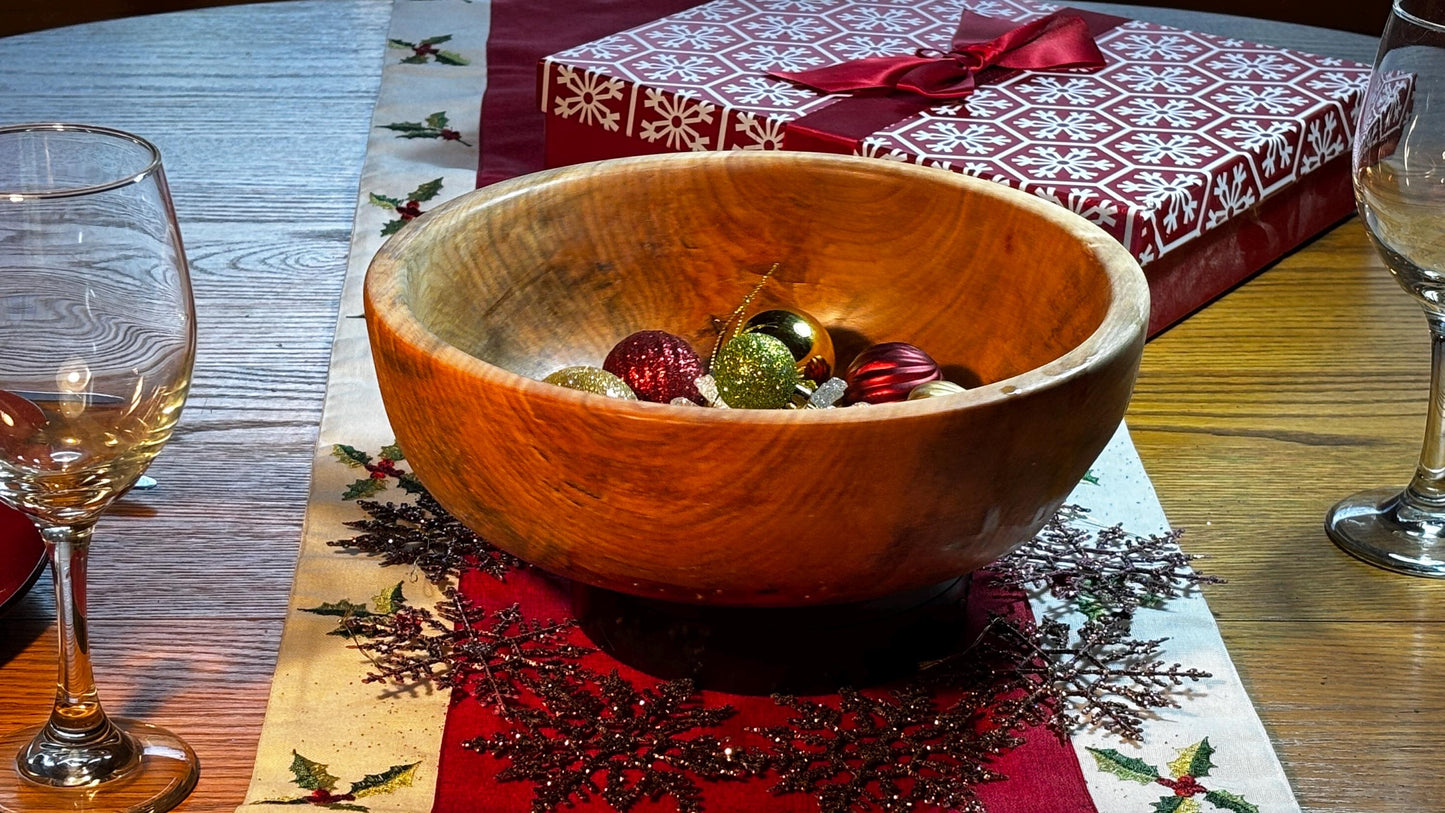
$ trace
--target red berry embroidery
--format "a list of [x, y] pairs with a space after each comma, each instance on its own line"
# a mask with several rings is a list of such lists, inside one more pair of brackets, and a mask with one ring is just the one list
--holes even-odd
[[1175, 796], [1189, 798], [1195, 795], [1208, 792], [1206, 788], [1195, 780], [1193, 776], [1186, 774], [1172, 780], [1162, 777], [1155, 781], [1160, 784], [1173, 790]]

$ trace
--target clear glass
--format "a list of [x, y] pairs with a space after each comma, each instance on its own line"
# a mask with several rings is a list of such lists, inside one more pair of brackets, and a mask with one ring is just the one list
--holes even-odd
[[1326, 517], [1326, 531], [1339, 547], [1366, 562], [1401, 573], [1445, 579], [1445, 3], [1440, 0], [1397, 0], [1386, 26], [1357, 127], [1353, 156], [1353, 174], [1358, 208], [1367, 231], [1398, 283], [1422, 305], [1432, 337], [1432, 373], [1424, 443], [1414, 477], [1404, 489], [1378, 489], [1354, 495], [1336, 504]]
[[194, 753], [179, 737], [154, 726], [105, 715], [90, 668], [85, 572], [93, 525], [114, 499], [132, 487], [172, 433], [188, 390], [195, 345], [194, 309], [185, 258], [158, 152], [149, 142], [119, 131], [78, 125], [39, 124], [0, 127], [0, 356], [0, 501], [25, 513], [40, 530], [49, 551], [56, 592], [60, 666], [53, 709], [46, 723], [0, 737], [0, 800], [0, 811], [164, 811], [180, 803], [195, 784], [199, 766]]

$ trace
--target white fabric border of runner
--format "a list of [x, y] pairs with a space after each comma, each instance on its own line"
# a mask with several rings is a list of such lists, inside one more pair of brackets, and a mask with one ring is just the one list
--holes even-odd
[[[362, 517], [358, 507], [340, 496], [358, 474], [331, 455], [334, 443], [375, 450], [393, 442], [377, 387], [362, 313], [361, 290], [367, 264], [384, 241], [380, 231], [397, 214], [372, 203], [372, 193], [404, 199], [408, 191], [436, 178], [443, 180], [439, 196], [422, 204], [425, 209], [470, 190], [475, 180], [478, 111], [485, 86], [485, 57], [491, 5], [483, 0], [395, 0], [388, 40], [407, 44], [449, 35], [440, 47], [464, 57], [469, 64], [401, 63], [411, 49], [388, 44], [364, 166], [296, 575], [250, 788], [241, 811], [275, 810], [274, 802], [307, 796], [291, 770], [298, 754], [346, 783], [417, 762], [409, 783], [364, 798], [373, 813], [415, 813], [431, 808], [449, 694], [442, 690], [397, 695], [376, 684], [361, 682], [368, 665], [363, 656], [334, 635], [335, 618], [297, 611], [345, 598], [360, 604], [401, 581], [411, 604], [431, 604], [437, 593], [424, 578], [328, 547], [327, 542], [356, 535], [343, 523]], [[1104, 731], [1079, 732], [1072, 741], [1100, 813], [1147, 811], [1171, 790], [1155, 783], [1124, 780], [1100, 768], [1087, 748], [1112, 749], [1165, 771], [1181, 750], [1208, 738], [1215, 751], [1207, 784], [1271, 813], [1299, 811], [1267, 735], [1239, 679], [1203, 597], [1195, 593], [1155, 610], [1139, 610], [1134, 629], [1139, 638], [1169, 638], [1160, 657], [1210, 672], [1214, 677], [1179, 689], [1181, 705], [1146, 721], [1142, 741], [1129, 744]], [[1103, 528], [1117, 523], [1139, 535], [1167, 532], [1167, 520], [1123, 426], [1092, 470], [1099, 483], [1082, 482], [1069, 501], [1090, 509], [1089, 522]], [[403, 138], [384, 124], [421, 121], [441, 110], [470, 145], [437, 138]], [[1035, 613], [1061, 612], [1060, 606], [1036, 598]], [[1197, 798], [1187, 798], [1181, 812], [1203, 810]], [[379, 499], [398, 499], [404, 495], [390, 491]], [[1064, 617], [1076, 627], [1081, 616]]]
[[[485, 54], [490, 21], [490, 3], [459, 0], [395, 0], [360, 184], [357, 209], [339, 312], [296, 574], [250, 787], [241, 810], [276, 811], [267, 800], [288, 800], [307, 794], [292, 781], [293, 752], [323, 765], [343, 783], [399, 765], [420, 762], [410, 786], [364, 798], [372, 813], [415, 813], [431, 809], [449, 693], [446, 689], [382, 700], [385, 688], [361, 681], [368, 668], [363, 656], [333, 635], [337, 619], [297, 611], [346, 598], [360, 603], [404, 580], [403, 590], [412, 605], [432, 605], [438, 594], [425, 578], [329, 547], [325, 543], [357, 535], [343, 523], [363, 516], [355, 504], [340, 497], [358, 475], [331, 455], [334, 443], [374, 451], [394, 442], [376, 382], [363, 313], [362, 287], [368, 263], [386, 239], [380, 232], [397, 214], [372, 204], [371, 194], [402, 198], [428, 180], [443, 179], [439, 196], [421, 205], [426, 209], [475, 188], [479, 111], [485, 87]], [[407, 139], [383, 126], [395, 122], [421, 122], [442, 110], [468, 144], [438, 139]], [[395, 41], [415, 43], [438, 36], [451, 36], [440, 48], [462, 55], [470, 64], [401, 63], [412, 51], [390, 46]], [[404, 494], [388, 491], [378, 499], [400, 499]]]

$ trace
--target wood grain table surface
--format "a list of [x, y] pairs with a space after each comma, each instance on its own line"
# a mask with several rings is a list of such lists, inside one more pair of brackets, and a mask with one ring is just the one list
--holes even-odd
[[[127, 497], [99, 526], [91, 576], [91, 618], [98, 677], [110, 710], [173, 727], [192, 742], [203, 760], [203, 779], [183, 810], [224, 812], [240, 802], [248, 781], [292, 576], [370, 113], [380, 75], [389, 0], [316, 0], [214, 9], [91, 24], [0, 39], [0, 122], [80, 120], [132, 130], [157, 142], [165, 157], [192, 266], [201, 330], [193, 395], [174, 439], [152, 470], [161, 488]], [[1230, 581], [1207, 592], [1227, 644], [1307, 811], [1425, 811], [1445, 809], [1445, 779], [1436, 758], [1445, 748], [1445, 583], [1398, 577], [1356, 562], [1332, 547], [1321, 530], [1325, 509], [1353, 489], [1405, 482], [1414, 465], [1427, 397], [1428, 343], [1424, 318], [1386, 272], [1352, 218], [1149, 344], [1128, 422], [1170, 520], [1186, 529], [1185, 548], [1209, 556], [1202, 567]], [[47, 579], [0, 624], [0, 728], [33, 723], [46, 712], [56, 672]], [[1103, 10], [1365, 61], [1373, 58], [1374, 41], [1358, 35], [1199, 13], [1095, 5]]]

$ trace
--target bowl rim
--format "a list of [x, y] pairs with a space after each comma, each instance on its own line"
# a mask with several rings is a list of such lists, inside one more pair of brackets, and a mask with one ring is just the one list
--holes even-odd
[[[1091, 361], [1115, 356], [1143, 337], [1149, 314], [1149, 288], [1139, 264], [1114, 237], [1092, 222], [1062, 206], [1001, 184], [938, 168], [858, 156], [784, 151], [736, 151], [728, 152], [673, 153], [622, 158], [572, 165], [531, 173], [467, 192], [430, 210], [387, 239], [371, 260], [364, 280], [364, 302], [369, 330], [373, 319], [383, 320], [396, 335], [440, 361], [489, 383], [518, 391], [527, 398], [584, 408], [600, 416], [709, 424], [718, 423], [770, 424], [855, 423], [918, 418], [1005, 401], [1057, 386], [1085, 373]], [[792, 410], [716, 409], [613, 398], [545, 383], [480, 359], [443, 340], [413, 313], [403, 294], [408, 271], [403, 257], [409, 245], [419, 239], [434, 216], [460, 208], [476, 208], [564, 181], [578, 174], [647, 173], [696, 162], [807, 163], [834, 170], [914, 174], [932, 182], [947, 182], [1024, 209], [1077, 234], [1099, 262], [1110, 284], [1111, 300], [1097, 329], [1067, 352], [1029, 370], [949, 396], [871, 405], [866, 408]]]

